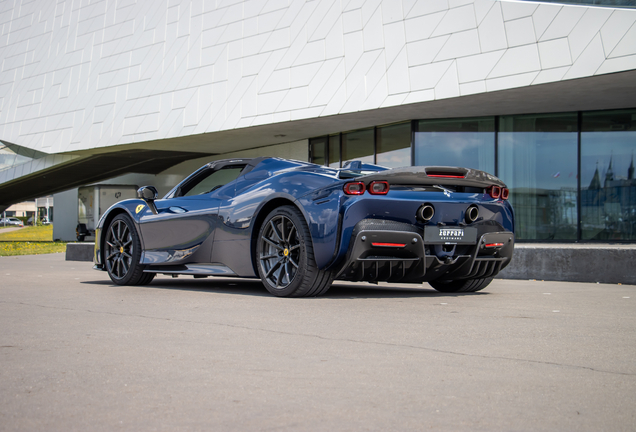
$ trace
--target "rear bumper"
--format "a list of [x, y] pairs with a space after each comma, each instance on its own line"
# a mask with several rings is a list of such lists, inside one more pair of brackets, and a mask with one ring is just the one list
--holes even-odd
[[354, 281], [377, 281], [417, 283], [433, 280], [450, 280], [493, 277], [509, 264], [514, 250], [514, 234], [494, 225], [476, 226], [477, 232], [474, 239], [469, 243], [458, 241], [439, 239], [431, 240], [432, 236], [415, 226], [409, 224], [376, 220], [365, 220], [358, 224], [353, 232], [346, 260], [338, 272], [336, 279]]

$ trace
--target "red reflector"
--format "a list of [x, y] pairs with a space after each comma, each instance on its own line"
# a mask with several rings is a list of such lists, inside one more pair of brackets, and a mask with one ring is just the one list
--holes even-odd
[[360, 195], [364, 194], [366, 187], [365, 189], [365, 184], [362, 182], [349, 182], [351, 183], [346, 183], [343, 188], [345, 193], [348, 195]]
[[466, 177], [462, 175], [457, 175], [439, 174], [428, 174], [427, 172], [427, 176], [429, 177], [440, 178], [447, 178], [462, 179]]
[[491, 244], [486, 244], [485, 247], [488, 248], [500, 247], [504, 246], [504, 243], [489, 243]]
[[374, 181], [369, 184], [368, 190], [370, 194], [375, 195], [384, 195], [388, 193], [389, 189], [389, 183], [386, 181]]
[[501, 187], [493, 185], [493, 186], [490, 187], [488, 191], [489, 195], [494, 199], [499, 199], [501, 196]]
[[505, 200], [507, 200], [509, 197], [509, 189], [507, 188], [502, 188], [501, 194], [501, 198]]
[[372, 243], [372, 246], [377, 247], [405, 247], [406, 245], [407, 244], [389, 243]]

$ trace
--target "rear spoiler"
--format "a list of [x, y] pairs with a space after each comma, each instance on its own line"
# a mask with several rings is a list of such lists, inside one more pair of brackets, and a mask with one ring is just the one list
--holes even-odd
[[388, 170], [388, 168], [376, 165], [363, 163], [360, 161], [348, 161], [344, 163], [342, 168], [338, 170], [338, 179], [345, 179], [356, 178], [370, 173], [379, 172], [384, 172]]
[[388, 181], [390, 185], [418, 186], [435, 185], [464, 186], [488, 188], [493, 185], [503, 187], [507, 187], [500, 179], [483, 171], [469, 168], [438, 166], [426, 167], [418, 166], [391, 169], [356, 177], [360, 180], [365, 182], [378, 181]]

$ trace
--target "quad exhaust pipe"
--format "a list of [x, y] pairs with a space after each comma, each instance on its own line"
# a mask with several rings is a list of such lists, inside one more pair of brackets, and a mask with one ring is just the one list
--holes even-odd
[[479, 216], [479, 209], [476, 205], [472, 205], [467, 208], [467, 209], [465, 213], [465, 218], [464, 218], [466, 223], [470, 224], [476, 221]]
[[[425, 203], [418, 209], [416, 215], [417, 219], [423, 222], [428, 222], [434, 217], [435, 213], [435, 209], [433, 205], [429, 203]], [[465, 212], [464, 219], [467, 224], [471, 224], [477, 220], [479, 216], [479, 209], [477, 205], [472, 205], [467, 208]]]
[[426, 222], [430, 221], [433, 217], [435, 213], [435, 210], [432, 204], [428, 203], [424, 204], [418, 209], [417, 214], [417, 218], [422, 221]]

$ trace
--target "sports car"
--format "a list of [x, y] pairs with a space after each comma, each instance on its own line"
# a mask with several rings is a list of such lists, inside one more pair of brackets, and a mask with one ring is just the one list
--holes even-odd
[[142, 285], [150, 283], [157, 274], [203, 277], [214, 276], [258, 277], [269, 292], [277, 296], [317, 296], [325, 293], [334, 280], [428, 284], [440, 292], [474, 292], [485, 288], [500, 271], [510, 263], [514, 247], [514, 212], [508, 200], [509, 191], [500, 179], [483, 171], [457, 167], [410, 167], [390, 169], [353, 160], [340, 169], [279, 158], [262, 157], [251, 159], [232, 159], [210, 162], [186, 178], [159, 200], [155, 187], [147, 186], [138, 189], [138, 198], [119, 202], [105, 212], [97, 225], [94, 260], [96, 269], [107, 271], [112, 281], [120, 285]]

